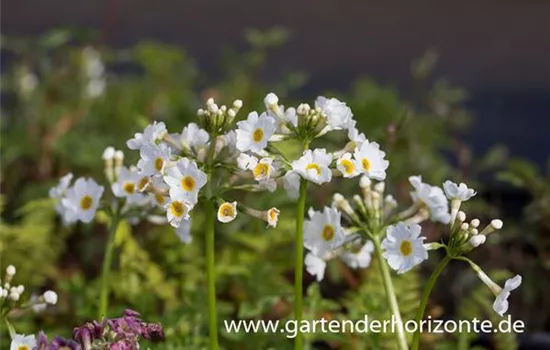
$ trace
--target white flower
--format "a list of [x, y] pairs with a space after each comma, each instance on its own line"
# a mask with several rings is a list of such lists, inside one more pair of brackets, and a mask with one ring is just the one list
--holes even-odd
[[283, 178], [283, 185], [286, 191], [288, 196], [292, 199], [296, 199], [299, 197], [300, 179], [300, 175], [296, 172], [291, 170], [286, 173]]
[[360, 148], [363, 143], [367, 140], [365, 135], [363, 134], [365, 133], [360, 133], [358, 129], [356, 127], [357, 122], [353, 119], [350, 119], [348, 126], [348, 138], [355, 146]]
[[172, 199], [172, 200], [164, 206], [167, 212], [167, 218], [170, 224], [174, 227], [179, 227], [181, 222], [189, 219], [189, 211], [193, 208], [193, 204], [183, 200]]
[[218, 220], [223, 223], [227, 223], [232, 221], [236, 218], [237, 214], [237, 203], [236, 201], [231, 203], [227, 202], [224, 203], [219, 206], [217, 216]]
[[165, 144], [161, 144], [157, 146], [152, 144], [146, 144], [141, 147], [140, 152], [141, 157], [137, 164], [138, 172], [141, 176], [151, 176], [159, 174], [162, 175], [170, 158], [171, 151], [169, 147]]
[[104, 190], [103, 186], [99, 186], [93, 179], [78, 178], [73, 187], [69, 188], [66, 193], [66, 197], [62, 199], [62, 204], [65, 209], [64, 214], [64, 219], [69, 223], [79, 220], [86, 223], [91, 222], [99, 205], [99, 202]]
[[350, 268], [356, 269], [361, 268], [365, 268], [369, 266], [371, 261], [371, 255], [374, 250], [374, 246], [371, 240], [362, 245], [363, 246], [354, 247], [350, 250], [343, 253], [340, 257]]
[[47, 304], [53, 305], [57, 304], [58, 298], [58, 297], [57, 293], [51, 290], [47, 290], [49, 291], [44, 292], [43, 296], [44, 300]]
[[[150, 203], [159, 207], [164, 208], [168, 201], [169, 197], [168, 198], [169, 187], [162, 178], [153, 178], [150, 182], [155, 190], [154, 193], [149, 194]], [[144, 177], [141, 181], [147, 181]]]
[[320, 95], [315, 102], [315, 106], [321, 109], [327, 117], [327, 123], [331, 130], [336, 130], [347, 129], [351, 119], [354, 118], [350, 108], [344, 103], [335, 98], [331, 98], [329, 99]]
[[251, 170], [253, 174], [255, 180], [261, 182], [270, 179], [272, 174], [275, 170], [273, 163], [273, 158], [264, 157], [258, 160], [255, 156], [249, 156], [241, 152], [238, 159], [238, 165], [241, 169], [246, 170]]
[[275, 227], [277, 226], [279, 214], [280, 214], [280, 210], [274, 207], [275, 208], [270, 208], [267, 212], [267, 218], [268, 226]]
[[356, 148], [354, 154], [357, 169], [362, 172], [370, 178], [382, 181], [386, 178], [386, 170], [389, 165], [389, 161], [385, 160], [385, 152], [381, 151], [378, 143], [365, 140], [362, 144], [360, 148]]
[[421, 176], [409, 176], [409, 181], [415, 189], [411, 194], [413, 201], [423, 203], [429, 208], [432, 221], [439, 221], [446, 224], [450, 222], [449, 206], [448, 201], [442, 189], [438, 187], [423, 183]]
[[16, 273], [16, 269], [15, 266], [11, 265], [9, 265], [6, 269], [6, 275], [11, 276], [9, 277], [13, 277]]
[[352, 157], [351, 153], [344, 153], [337, 161], [337, 168], [343, 175], [343, 177], [347, 178], [351, 178], [356, 176], [360, 174], [356, 166], [356, 163], [353, 159], [352, 161]]
[[238, 150], [242, 152], [249, 151], [256, 152], [261, 152], [267, 145], [269, 138], [273, 135], [276, 130], [277, 126], [276, 120], [272, 117], [263, 112], [260, 116], [255, 112], [250, 112], [246, 121], [241, 121], [237, 123], [238, 129], [236, 130], [237, 136], [237, 141], [236, 145]]
[[183, 130], [180, 136], [180, 141], [182, 145], [187, 148], [198, 147], [202, 147], [207, 145], [209, 140], [209, 136], [208, 132], [202, 129], [195, 123], [189, 123]]
[[12, 340], [10, 348], [10, 350], [33, 350], [37, 345], [36, 339], [34, 335], [30, 335], [14, 334]]
[[191, 221], [192, 220], [189, 219], [185, 220], [181, 220], [179, 227], [176, 228], [176, 233], [182, 242], [188, 244], [192, 242], [191, 229]]
[[396, 225], [387, 227], [387, 235], [382, 242], [382, 248], [385, 250], [383, 256], [388, 262], [391, 268], [395, 270], [400, 274], [408, 271], [428, 258], [428, 254], [426, 249], [423, 245], [424, 237], [420, 237], [421, 229], [420, 225], [415, 224], [408, 226], [401, 222]]
[[159, 141], [162, 140], [167, 133], [166, 127], [164, 123], [155, 121], [144, 129], [143, 133], [136, 133], [133, 138], [127, 141], [127, 145], [129, 149], [135, 150], [139, 150], [143, 145], [150, 144], [155, 144]]
[[125, 167], [121, 168], [121, 169], [116, 182], [114, 182], [111, 186], [112, 191], [115, 196], [121, 198], [126, 198], [129, 204], [133, 204], [141, 202], [145, 196], [138, 191], [138, 186], [142, 178], [136, 171], [133, 171]]
[[446, 195], [449, 200], [454, 200], [454, 199], [462, 201], [467, 201], [472, 197], [476, 195], [476, 191], [467, 187], [467, 185], [463, 183], [457, 184], [448, 180], [443, 183], [443, 188]]
[[318, 282], [322, 281], [324, 277], [326, 266], [327, 265], [325, 260], [317, 256], [310, 252], [305, 256], [305, 266], [308, 273], [315, 277]]
[[501, 316], [505, 314], [508, 309], [509, 305], [508, 298], [512, 290], [516, 289], [520, 286], [522, 282], [522, 278], [520, 275], [516, 275], [515, 277], [506, 281], [504, 287], [501, 292], [497, 295], [494, 303], [493, 304], [493, 310]]
[[197, 202], [199, 190], [206, 184], [207, 176], [204, 172], [200, 170], [195, 162], [191, 161], [187, 158], [181, 158], [176, 164], [176, 166], [168, 168], [164, 177], [164, 181], [170, 186], [170, 194], [171, 198], [184, 199], [194, 204]]
[[327, 154], [325, 149], [315, 149], [314, 151], [308, 150], [304, 151], [303, 156], [297, 160], [292, 162], [292, 167], [294, 171], [304, 178], [317, 184], [325, 183], [330, 181], [332, 177], [332, 173], [329, 167], [332, 161], [332, 154]]
[[323, 212], [316, 212], [310, 213], [310, 219], [305, 221], [304, 226], [304, 246], [310, 250], [314, 254], [318, 256], [323, 256], [340, 246], [344, 241], [344, 232], [341, 226], [341, 213], [335, 209], [327, 207], [325, 207]]
[[65, 208], [61, 202], [62, 198], [65, 197], [67, 191], [73, 178], [73, 173], [68, 173], [60, 179], [58, 185], [54, 187], [49, 190], [49, 197], [56, 201], [55, 209], [58, 214], [64, 216]]

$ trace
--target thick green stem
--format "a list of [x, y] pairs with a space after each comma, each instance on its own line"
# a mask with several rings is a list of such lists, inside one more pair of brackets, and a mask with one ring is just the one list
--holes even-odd
[[397, 349], [402, 350], [407, 350], [408, 346], [404, 330], [402, 326], [403, 325], [398, 303], [387, 263], [382, 255], [382, 251], [379, 237], [374, 235], [373, 239], [375, 246], [375, 250], [379, 265], [384, 285], [386, 297], [389, 305], [391, 314], [392, 314], [397, 325], [396, 332]]
[[[306, 198], [307, 180], [301, 179], [300, 183], [299, 198], [297, 204], [296, 234], [295, 241], [296, 258], [295, 265], [295, 288], [294, 313], [294, 317], [299, 326], [303, 317], [303, 255], [304, 251], [303, 240], [303, 231], [305, 211]], [[303, 336], [300, 331], [298, 331], [295, 338], [295, 350], [302, 350], [303, 346]]]
[[206, 257], [207, 279], [208, 309], [209, 330], [210, 344], [210, 350], [218, 350], [218, 334], [217, 319], [216, 300], [215, 277], [215, 249], [214, 245], [215, 241], [214, 216], [214, 202], [210, 199], [206, 201], [205, 211], [206, 221], [206, 230], [205, 241]]
[[113, 258], [113, 254], [115, 243], [115, 238], [117, 229], [119, 222], [119, 216], [116, 212], [111, 219], [110, 227], [109, 228], [108, 239], [102, 265], [101, 285], [99, 315], [98, 319], [100, 320], [107, 317], [109, 289], [109, 277]]
[[211, 137], [212, 139], [207, 155], [206, 161], [207, 183], [207, 193], [208, 197], [205, 202], [205, 219], [206, 223], [205, 242], [206, 257], [207, 283], [208, 311], [210, 350], [219, 350], [218, 339], [217, 310], [216, 307], [216, 287], [215, 283], [216, 279], [215, 268], [215, 221], [214, 212], [216, 203], [213, 191], [212, 178], [212, 174], [214, 169], [213, 164], [215, 152], [216, 136], [214, 133]]
[[430, 277], [425, 287], [424, 288], [420, 304], [417, 312], [415, 322], [416, 320], [417, 329], [415, 333], [414, 333], [411, 350], [417, 350], [419, 349], [421, 330], [420, 324], [424, 316], [425, 311], [428, 301], [429, 297], [437, 279], [446, 266], [452, 259], [449, 255], [446, 255], [444, 259], [438, 265], [435, 270]]

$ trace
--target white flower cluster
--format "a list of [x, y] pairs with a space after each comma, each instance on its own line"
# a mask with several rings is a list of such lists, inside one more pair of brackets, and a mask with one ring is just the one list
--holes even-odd
[[24, 308], [30, 308], [37, 312], [45, 309], [47, 305], [56, 305], [58, 297], [56, 292], [49, 290], [45, 292], [39, 297], [33, 297], [29, 298], [28, 302], [23, 303], [23, 299], [22, 296], [25, 290], [24, 285], [11, 285], [12, 281], [16, 273], [16, 269], [13, 265], [9, 265], [6, 269], [4, 278], [0, 282], [0, 301], [7, 300], [3, 305], [8, 308], [8, 312], [13, 309]]

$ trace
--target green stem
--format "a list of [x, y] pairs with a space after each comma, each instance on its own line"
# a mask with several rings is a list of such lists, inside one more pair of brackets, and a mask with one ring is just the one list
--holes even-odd
[[108, 303], [109, 287], [109, 276], [111, 268], [115, 243], [115, 238], [117, 229], [119, 222], [119, 216], [116, 212], [111, 219], [111, 221], [107, 241], [106, 249], [102, 265], [101, 285], [100, 298], [100, 302], [99, 315], [98, 319], [100, 320], [107, 316]]
[[382, 254], [382, 250], [379, 236], [373, 236], [373, 241], [375, 246], [375, 250], [379, 265], [384, 285], [386, 297], [390, 308], [390, 311], [394, 318], [397, 325], [396, 332], [397, 349], [402, 350], [407, 350], [408, 346], [404, 330], [402, 326], [403, 325], [398, 303], [397, 300], [388, 265], [385, 260]]
[[[305, 211], [306, 198], [307, 180], [301, 178], [300, 183], [299, 198], [297, 204], [296, 234], [295, 241], [296, 258], [295, 265], [295, 289], [294, 312], [295, 319], [298, 325], [301, 323], [303, 316], [303, 255], [304, 251], [303, 242], [303, 231]], [[303, 335], [298, 330], [295, 340], [295, 350], [302, 350], [303, 346]]]
[[206, 226], [205, 239], [207, 278], [208, 315], [209, 327], [210, 350], [219, 350], [218, 339], [217, 312], [216, 306], [215, 263], [215, 221], [214, 212], [216, 204], [212, 183], [213, 164], [215, 151], [216, 135], [212, 134], [211, 138], [212, 140], [208, 151], [206, 160], [207, 182], [207, 192], [208, 198], [205, 207], [205, 221]]
[[415, 322], [416, 320], [417, 329], [413, 336], [412, 346], [411, 349], [414, 350], [418, 350], [419, 348], [421, 327], [419, 327], [420, 323], [424, 316], [425, 311], [428, 301], [429, 297], [437, 279], [446, 266], [452, 259], [449, 255], [446, 255], [444, 259], [438, 265], [435, 270], [430, 277], [425, 287], [424, 288], [420, 304], [417, 312]]
[[13, 326], [5, 316], [4, 321], [5, 323], [9, 333], [11, 339], [15, 338], [16, 332]]

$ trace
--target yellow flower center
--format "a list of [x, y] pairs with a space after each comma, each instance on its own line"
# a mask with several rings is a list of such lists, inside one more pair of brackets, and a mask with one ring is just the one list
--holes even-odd
[[268, 214], [270, 218], [272, 221], [276, 221], [278, 217], [279, 212], [278, 214], [277, 210], [270, 210]]
[[30, 350], [28, 346], [26, 345], [19, 345], [17, 348], [17, 350]]
[[160, 194], [155, 194], [154, 197], [156, 202], [161, 205], [165, 203], [165, 201], [166, 197]]
[[346, 174], [350, 174], [354, 172], [355, 168], [354, 164], [351, 160], [347, 159], [343, 159], [341, 162], [342, 167], [343, 167]]
[[183, 216], [185, 212], [185, 207], [183, 203], [179, 201], [173, 201], [170, 206], [170, 208], [171, 212], [174, 216], [179, 217]]
[[124, 184], [123, 188], [125, 192], [129, 194], [133, 194], [135, 191], [135, 184], [131, 182], [128, 182]]
[[316, 171], [317, 175], [320, 175], [321, 173], [321, 169], [319, 165], [315, 163], [311, 163], [306, 166], [306, 171], [312, 169]]
[[181, 184], [182, 188], [186, 191], [189, 192], [193, 191], [195, 188], [196, 183], [195, 179], [191, 176], [188, 175], [183, 178], [182, 177]]
[[329, 224], [328, 224], [324, 226], [321, 234], [324, 240], [329, 241], [333, 239], [335, 231], [333, 226]]
[[234, 216], [234, 210], [233, 206], [229, 203], [225, 203], [221, 205], [219, 210], [223, 217], [230, 217]]
[[157, 172], [161, 172], [163, 168], [164, 164], [164, 160], [160, 157], [159, 157], [155, 159], [154, 164], [155, 169]]
[[86, 195], [82, 197], [80, 201], [80, 205], [81, 209], [85, 210], [89, 210], [92, 207], [93, 203], [93, 199], [90, 195]]
[[255, 129], [252, 135], [253, 137], [254, 142], [258, 143], [262, 140], [264, 136], [264, 132], [262, 128], [259, 128]]
[[370, 161], [366, 158], [363, 158], [361, 162], [362, 166], [365, 171], [370, 171], [371, 165]]
[[255, 178], [264, 177], [268, 176], [269, 174], [269, 165], [264, 163], [258, 163], [254, 169], [253, 173]]
[[412, 252], [412, 243], [409, 241], [405, 240], [401, 242], [400, 247], [401, 254], [406, 257], [410, 255]]
[[148, 177], [143, 177], [140, 181], [137, 187], [139, 191], [144, 191], [148, 185], [150, 181], [150, 178]]

